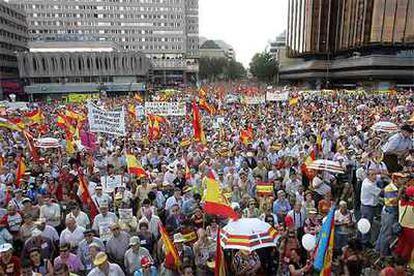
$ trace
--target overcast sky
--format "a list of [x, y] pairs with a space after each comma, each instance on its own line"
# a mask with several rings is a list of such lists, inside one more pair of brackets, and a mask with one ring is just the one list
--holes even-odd
[[247, 67], [254, 53], [263, 51], [266, 47], [269, 41], [274, 39], [280, 33], [286, 29], [287, 19], [287, 0], [199, 0], [200, 35], [210, 39], [221, 39], [234, 47], [236, 54], [236, 59]]

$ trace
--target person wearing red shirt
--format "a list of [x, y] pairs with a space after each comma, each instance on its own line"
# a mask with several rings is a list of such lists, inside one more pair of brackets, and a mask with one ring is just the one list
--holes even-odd
[[6, 243], [0, 246], [0, 273], [1, 275], [14, 276], [20, 276], [21, 265], [20, 260], [18, 257], [12, 255], [13, 247], [10, 243]]

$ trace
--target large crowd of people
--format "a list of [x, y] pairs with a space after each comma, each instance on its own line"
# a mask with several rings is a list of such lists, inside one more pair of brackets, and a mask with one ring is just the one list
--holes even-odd
[[[94, 100], [96, 104], [110, 110], [123, 105], [131, 111], [126, 119], [127, 135], [118, 136], [101, 133], [92, 134], [94, 143], [91, 147], [82, 146], [68, 131], [71, 127], [88, 133], [87, 109], [85, 103], [40, 102], [29, 104], [29, 109], [41, 113], [35, 121], [22, 110], [2, 110], [2, 118], [8, 122], [0, 126], [0, 275], [214, 275], [218, 229], [229, 223], [229, 218], [210, 214], [204, 210], [207, 177], [212, 174], [219, 183], [223, 194], [241, 218], [259, 218], [277, 230], [276, 246], [251, 251], [231, 249], [224, 250], [227, 275], [313, 275], [314, 249], [305, 249], [301, 238], [308, 233], [318, 238], [324, 218], [334, 208], [335, 235], [332, 268], [332, 275], [410, 275], [414, 268], [414, 169], [413, 130], [414, 94], [407, 90], [384, 94], [332, 91], [324, 93], [299, 93], [292, 88], [290, 94], [292, 100], [251, 104], [226, 100], [229, 94], [244, 95], [246, 90], [211, 85], [204, 88], [201, 94], [197, 89], [165, 94], [155, 93], [143, 97], [147, 102], [156, 99], [187, 102], [187, 116], [157, 117], [157, 134], [149, 133], [148, 117], [137, 115], [131, 105], [142, 105], [140, 96], [102, 97]], [[207, 108], [201, 109], [201, 119], [205, 141], [193, 140], [194, 132], [191, 103], [202, 100]], [[309, 160], [330, 160], [340, 165], [340, 173], [307, 168]], [[159, 225], [164, 227], [178, 254], [180, 264], [165, 257], [166, 247]], [[126, 154], [134, 155], [145, 174], [138, 176], [128, 170]], [[36, 139], [45, 137], [58, 139], [59, 147], [38, 147]], [[378, 122], [392, 122], [398, 129], [375, 129], [371, 127]], [[271, 184], [272, 190], [264, 196], [256, 189], [259, 183]], [[369, 221], [369, 230], [360, 232], [357, 227], [361, 218]], [[109, 180], [117, 183], [113, 189], [107, 188]], [[89, 198], [85, 199], [83, 184], [87, 186]], [[58, 116], [68, 119], [61, 127]], [[256, 94], [265, 93], [265, 88], [254, 90]]]

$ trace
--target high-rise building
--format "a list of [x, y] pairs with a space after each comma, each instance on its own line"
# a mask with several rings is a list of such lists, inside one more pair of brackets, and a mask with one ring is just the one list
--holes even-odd
[[17, 94], [22, 92], [22, 86], [20, 85], [19, 78], [17, 61], [16, 52], [25, 51], [27, 48], [27, 38], [28, 40], [26, 21], [24, 13], [1, 0], [0, 3], [0, 99], [2, 99], [4, 94], [8, 94], [12, 93]]
[[270, 42], [269, 45], [269, 51], [273, 56], [279, 63], [279, 66], [286, 58], [286, 31], [284, 31], [284, 32], [278, 35], [275, 40]]
[[225, 42], [221, 40], [212, 40], [202, 39], [199, 47], [200, 49], [200, 57], [215, 58], [224, 58], [228, 60], [234, 60], [236, 59], [235, 54], [235, 52], [232, 46]]
[[33, 0], [10, 0], [11, 3], [24, 9], [27, 15], [30, 39], [46, 41], [63, 40], [75, 40], [79, 37], [85, 40], [100, 41], [111, 41], [119, 44], [121, 49], [128, 51], [138, 51], [144, 53], [153, 61], [154, 69], [154, 82], [164, 82], [187, 80], [195, 80], [198, 69], [197, 58], [199, 54], [198, 47], [198, 0], [98, 0], [94, 1], [84, 0], [47, 0], [43, 1]]
[[287, 39], [287, 56], [299, 59], [304, 58], [303, 62], [284, 69], [280, 73], [281, 79], [297, 81], [304, 78], [321, 83], [330, 81], [347, 83], [351, 80], [386, 81], [396, 83], [412, 82], [414, 58], [413, 52], [414, 46], [414, 0], [289, 0], [288, 6]]

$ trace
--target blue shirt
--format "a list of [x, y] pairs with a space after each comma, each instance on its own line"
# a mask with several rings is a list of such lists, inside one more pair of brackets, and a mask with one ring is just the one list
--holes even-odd
[[282, 212], [285, 213], [286, 213], [291, 210], [291, 206], [288, 200], [286, 199], [281, 200], [277, 199], [273, 204], [273, 212], [274, 214], [278, 214]]

